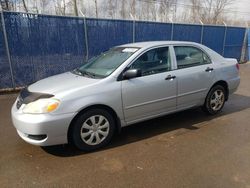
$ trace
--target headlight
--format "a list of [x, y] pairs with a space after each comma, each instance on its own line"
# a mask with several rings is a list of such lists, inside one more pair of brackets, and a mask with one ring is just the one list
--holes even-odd
[[60, 103], [60, 101], [56, 99], [39, 99], [35, 101], [27, 104], [23, 109], [23, 113], [36, 114], [48, 113], [53, 111], [57, 109]]

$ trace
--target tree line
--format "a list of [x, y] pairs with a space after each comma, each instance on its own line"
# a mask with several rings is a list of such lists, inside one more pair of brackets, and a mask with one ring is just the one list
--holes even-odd
[[0, 0], [2, 9], [8, 11], [17, 11], [33, 13], [48, 14], [66, 16], [82, 16], [98, 18], [125, 19], [131, 19], [162, 22], [171, 22], [194, 23], [215, 24], [213, 25], [226, 23], [230, 25], [246, 25], [245, 21], [243, 21], [236, 16], [237, 12], [232, 11], [235, 1], [231, 0], [191, 0], [187, 1], [179, 0]]

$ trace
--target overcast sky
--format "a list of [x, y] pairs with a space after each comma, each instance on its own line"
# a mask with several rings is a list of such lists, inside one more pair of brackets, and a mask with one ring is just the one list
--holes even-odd
[[250, 19], [250, 0], [235, 0], [234, 6], [236, 11], [242, 12], [246, 12], [249, 14], [238, 13], [238, 17], [245, 20], [249, 21]]

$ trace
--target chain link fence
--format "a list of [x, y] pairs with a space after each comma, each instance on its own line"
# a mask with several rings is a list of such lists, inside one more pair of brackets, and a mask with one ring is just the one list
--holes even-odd
[[246, 28], [238, 27], [203, 25], [197, 25], [173, 23], [148, 22], [144, 21], [99, 19], [76, 17], [68, 17], [21, 13], [15, 12], [1, 12], [0, 37], [0, 90], [10, 89], [14, 89], [25, 86], [38, 80], [46, 77], [71, 70], [79, 66], [88, 59], [116, 45], [134, 42], [158, 40], [169, 40], [192, 41], [204, 44], [226, 57], [241, 59], [242, 51]]

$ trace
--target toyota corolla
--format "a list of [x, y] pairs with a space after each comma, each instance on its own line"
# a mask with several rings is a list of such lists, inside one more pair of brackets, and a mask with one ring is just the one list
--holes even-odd
[[239, 66], [236, 59], [225, 58], [204, 45], [188, 42], [160, 41], [162, 42], [145, 42], [122, 45], [113, 48], [91, 59], [80, 67], [72, 71], [49, 77], [32, 84], [21, 91], [12, 108], [12, 120], [17, 132], [22, 139], [31, 144], [43, 146], [71, 143], [81, 150], [89, 151], [97, 149], [107, 144], [111, 139], [115, 132], [125, 126], [190, 108], [201, 107], [207, 113], [213, 115], [221, 111], [230, 94], [235, 92], [240, 82], [239, 71]]

